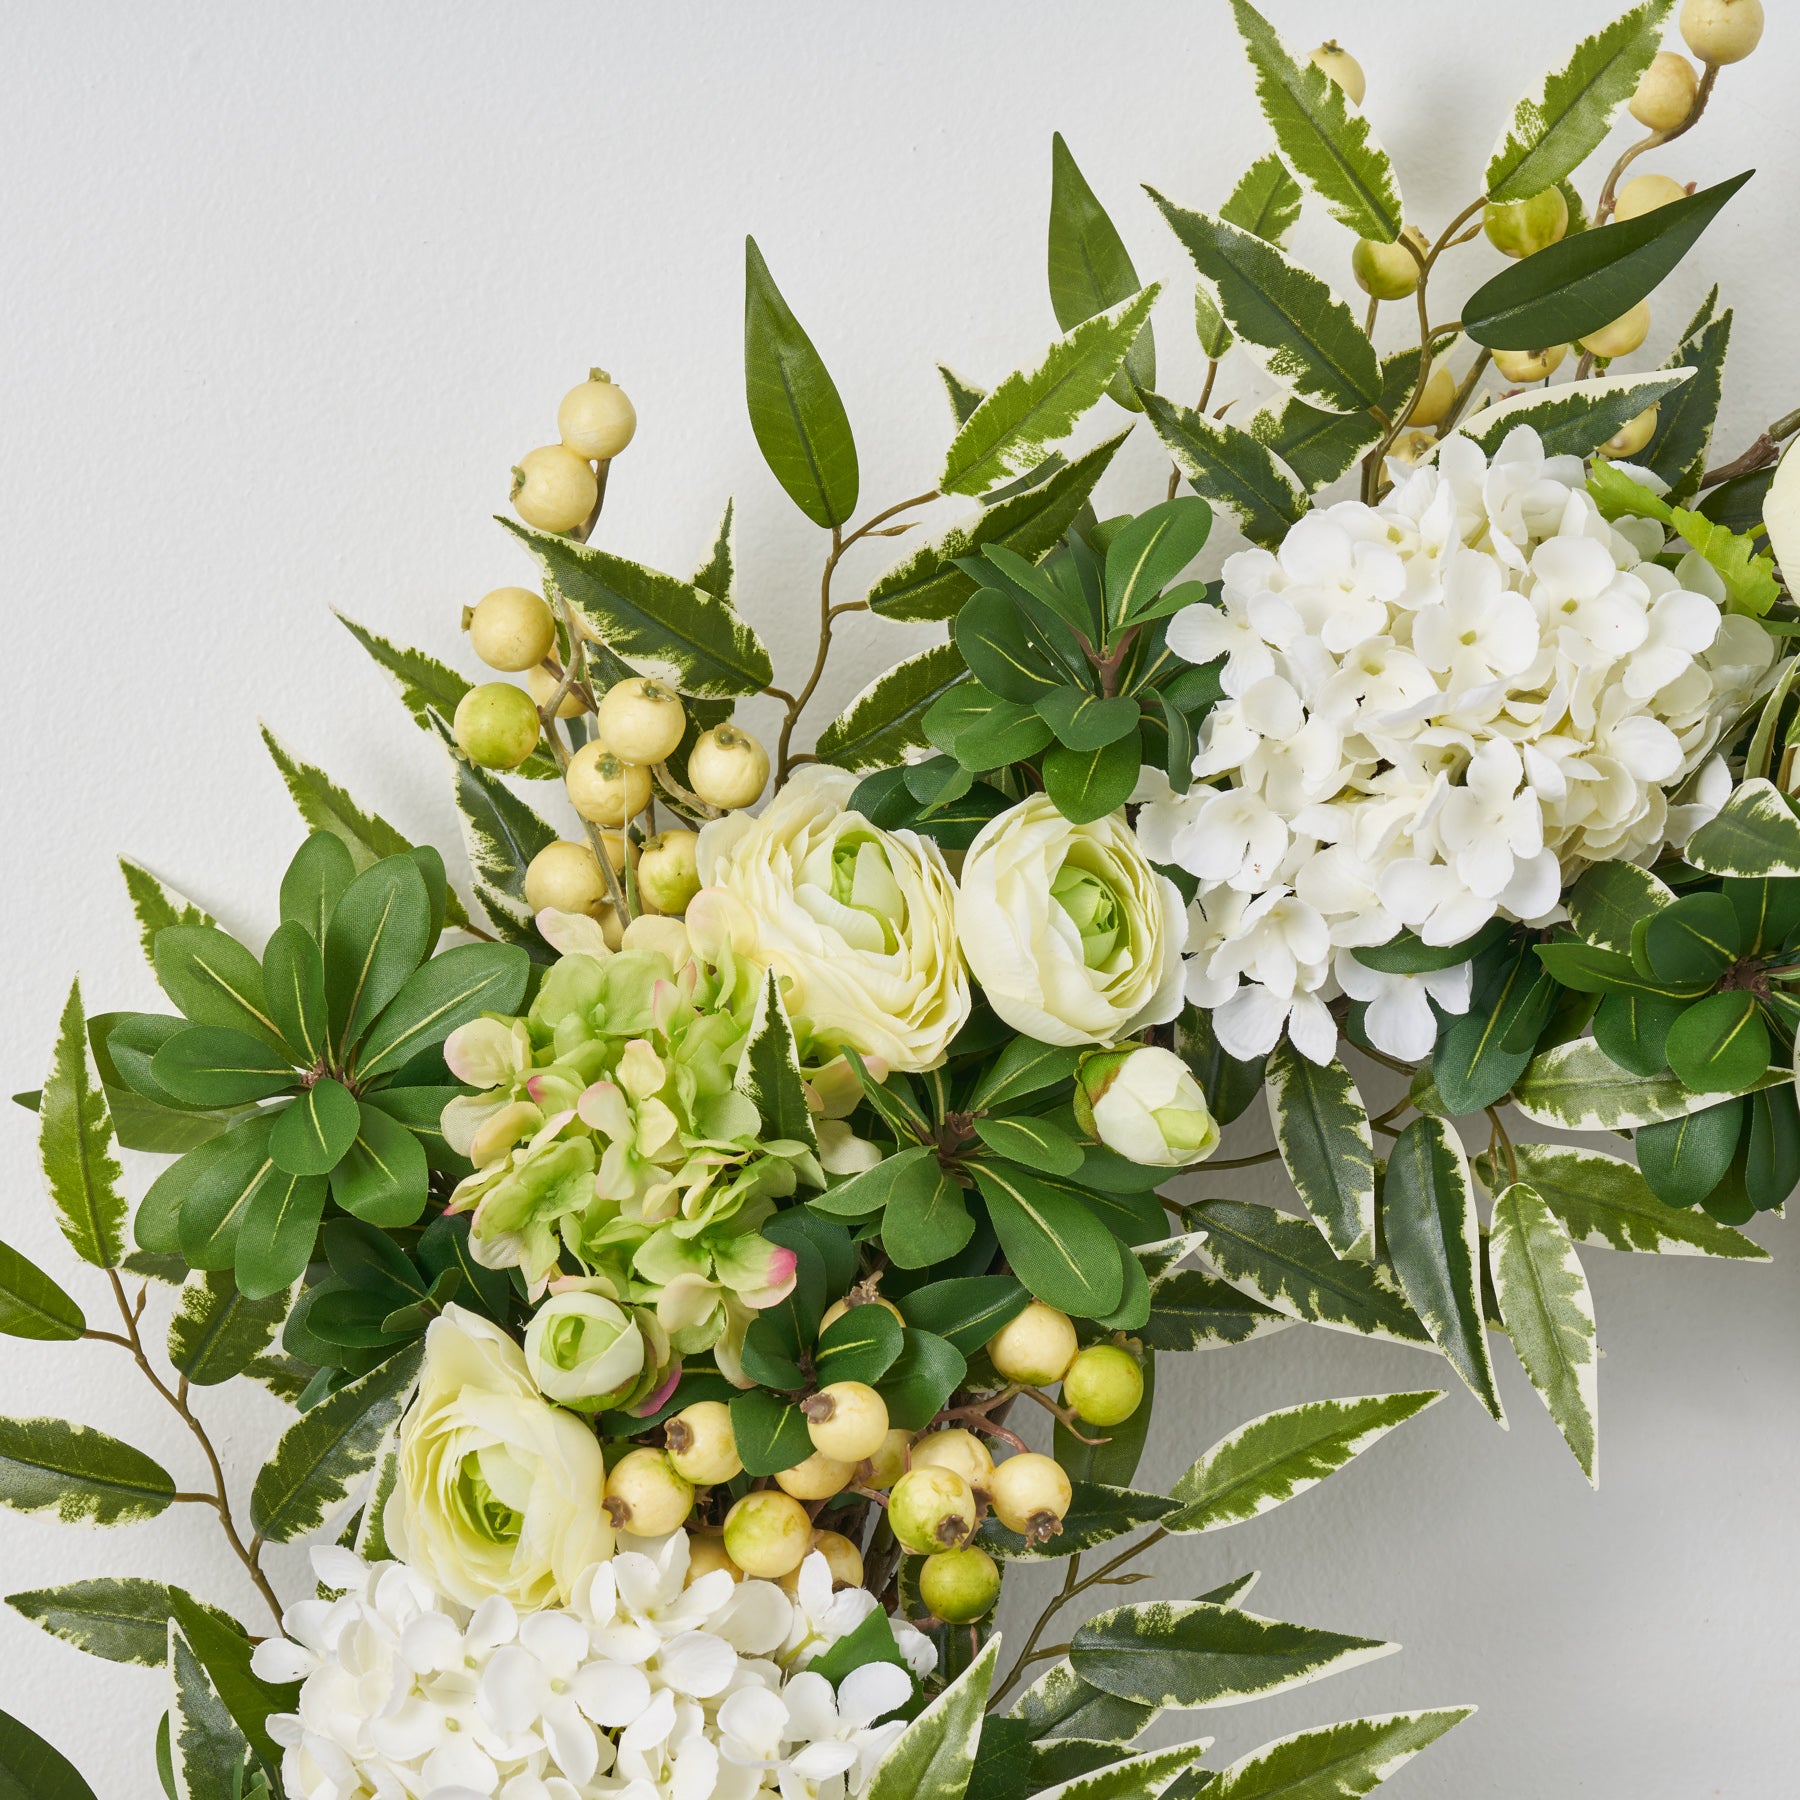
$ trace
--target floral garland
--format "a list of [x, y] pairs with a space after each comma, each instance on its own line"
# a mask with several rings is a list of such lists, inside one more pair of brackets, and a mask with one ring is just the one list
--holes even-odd
[[[88, 1013], [74, 988], [36, 1109], [45, 1178], [63, 1235], [109, 1288], [117, 1327], [0, 1245], [0, 1331], [122, 1348], [191, 1435], [211, 1485], [195, 1492], [134, 1446], [63, 1420], [0, 1420], [0, 1504], [114, 1526], [194, 1503], [211, 1513], [265, 1616], [252, 1626], [171, 1582], [109, 1577], [9, 1596], [21, 1614], [86, 1652], [167, 1672], [157, 1769], [169, 1800], [750, 1800], [1179, 1800], [1366, 1793], [1472, 1710], [1444, 1705], [1301, 1730], [1208, 1772], [1205, 1738], [1136, 1749], [1161, 1714], [1257, 1699], [1396, 1647], [1248, 1610], [1249, 1577], [1183, 1600], [1098, 1605], [1147, 1552], [1290, 1502], [1445, 1395], [1440, 1387], [1296, 1404], [1238, 1426], [1161, 1493], [1136, 1486], [1163, 1354], [1230, 1347], [1300, 1324], [1415, 1346], [1502, 1421], [1491, 1338], [1509, 1343], [1588, 1480], [1597, 1479], [1597, 1323], [1577, 1246], [1765, 1259], [1739, 1227], [1800, 1186], [1799, 660], [1800, 468], [1792, 413], [1729, 462], [1711, 461], [1732, 317], [1711, 295], [1657, 370], [1620, 369], [1650, 335], [1649, 295], [1746, 178], [1696, 192], [1629, 165], [1687, 132], [1761, 33], [1759, 0], [1684, 0], [1685, 56], [1660, 47], [1670, 0], [1647, 0], [1589, 38], [1518, 107], [1472, 202], [1433, 239], [1411, 227], [1341, 46], [1295, 55], [1245, 0], [1231, 0], [1275, 142], [1210, 214], [1152, 195], [1195, 267], [1205, 390], [1191, 409], [1157, 392], [1150, 287], [1059, 136], [1047, 252], [1061, 339], [988, 391], [945, 373], [956, 429], [935, 487], [861, 521], [855, 436], [824, 362], [751, 243], [746, 272], [746, 402], [769, 471], [826, 540], [813, 667], [787, 689], [740, 606], [732, 512], [691, 580], [636, 565], [592, 542], [636, 409], [602, 370], [563, 398], [557, 438], [514, 467], [510, 529], [542, 579], [489, 592], [463, 619], [487, 681], [350, 625], [449, 762], [470, 881], [269, 738], [306, 825], [260, 953], [133, 862], [123, 869], [167, 1013]], [[845, 613], [949, 625], [796, 748]], [[197, 1396], [233, 1378], [260, 1382], [294, 1410], [244, 1505], [232, 1497]], [[1163, 501], [1103, 519], [1092, 499], [1122, 437], [1072, 441], [1104, 402], [1156, 437], [1173, 466]], [[1308, 192], [1351, 233], [1364, 322], [1283, 247]], [[0, 1782], [49, 1800], [93, 1800], [67, 1759], [0, 1713]], [[977, 507], [844, 600], [847, 557], [954, 495]], [[1064, 1579], [1002, 1660], [995, 1611], [1010, 1567], [1051, 1561]], [[1446, 255], [1479, 235], [1515, 260], [1436, 325]], [[1270, 1163], [1291, 1179], [1294, 1209], [1247, 1203], [1176, 1178]], [[319, 1534], [316, 1595], [283, 1602], [263, 1552]], [[1625, 107], [1642, 126], [1586, 208], [1573, 179]], [[1520, 1123], [1629, 1138], [1631, 1153], [1521, 1140]], [[1274, 1145], [1223, 1157], [1224, 1134], [1261, 1097]], [[1382, 304], [1416, 309], [1417, 343], [1377, 353]], [[175, 1159], [129, 1203], [118, 1148]], [[177, 1290], [162, 1373], [147, 1312], [158, 1283]], [[772, 756], [734, 716], [750, 700], [780, 709]], [[1202, 574], [1218, 508], [1249, 541]], [[568, 802], [567, 835], [525, 798], [535, 784]]]

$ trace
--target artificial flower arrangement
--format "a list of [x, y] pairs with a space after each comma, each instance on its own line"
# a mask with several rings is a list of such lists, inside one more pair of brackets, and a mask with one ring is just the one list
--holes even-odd
[[[1796, 660], [1800, 460], [1777, 461], [1797, 415], [1716, 467], [1710, 446], [1732, 316], [1711, 297], [1653, 370], [1621, 366], [1651, 338], [1647, 298], [1745, 178], [1694, 192], [1629, 164], [1687, 131], [1761, 31], [1759, 0], [1684, 0], [1685, 55], [1660, 47], [1671, 0], [1646, 0], [1584, 42], [1515, 112], [1472, 203], [1431, 239], [1409, 225], [1347, 52], [1292, 53], [1245, 0], [1232, 0], [1274, 142], [1210, 214], [1152, 195], [1195, 267], [1206, 388], [1193, 408], [1157, 393], [1149, 287], [1058, 137], [1047, 261], [1061, 340], [987, 391], [944, 372], [955, 430], [936, 485], [859, 523], [856, 441], [825, 364], [749, 245], [745, 382], [754, 435], [778, 484], [827, 537], [814, 665], [787, 690], [738, 604], [731, 512], [691, 580], [640, 567], [591, 542], [635, 410], [601, 371], [563, 399], [557, 441], [519, 461], [509, 522], [542, 583], [492, 591], [463, 620], [489, 682], [350, 626], [449, 758], [474, 887], [269, 738], [307, 825], [260, 956], [134, 863], [125, 877], [170, 1014], [88, 1014], [72, 992], [38, 1109], [45, 1176], [68, 1242], [112, 1289], [109, 1325], [12, 1250], [0, 1250], [0, 1330], [122, 1347], [194, 1436], [211, 1484], [196, 1493], [131, 1445], [62, 1420], [0, 1421], [0, 1501], [97, 1525], [210, 1509], [267, 1614], [247, 1623], [170, 1583], [115, 1577], [9, 1596], [49, 1633], [100, 1656], [167, 1670], [157, 1767], [172, 1798], [842, 1800], [1138, 1800], [1363, 1794], [1468, 1714], [1460, 1704], [1303, 1730], [1208, 1772], [1203, 1738], [1136, 1750], [1154, 1721], [1315, 1681], [1395, 1646], [1248, 1610], [1249, 1575], [1188, 1599], [1094, 1607], [1152, 1545], [1235, 1525], [1297, 1496], [1442, 1396], [1438, 1387], [1286, 1407], [1233, 1430], [1162, 1494], [1134, 1486], [1162, 1353], [1227, 1347], [1303, 1323], [1436, 1354], [1498, 1419], [1490, 1337], [1507, 1338], [1589, 1480], [1596, 1475], [1596, 1324], [1576, 1245], [1761, 1259], [1738, 1227], [1800, 1180], [1793, 1060], [1800, 961]], [[870, 686], [802, 752], [795, 739], [845, 613], [949, 625]], [[195, 1398], [232, 1378], [260, 1382], [295, 1408], [240, 1520]], [[1101, 519], [1091, 498], [1123, 435], [1062, 449], [1103, 402], [1155, 433], [1174, 465], [1161, 503]], [[1366, 321], [1282, 249], [1309, 190], [1349, 232]], [[44, 1800], [92, 1800], [77, 1771], [22, 1723], [0, 1716], [0, 1769]], [[845, 555], [954, 495], [971, 511], [845, 599]], [[1065, 1579], [1005, 1659], [992, 1619], [1007, 1568], [1052, 1560]], [[1436, 320], [1450, 251], [1481, 233], [1517, 261]], [[315, 1595], [277, 1595], [262, 1550], [322, 1532]], [[1625, 106], [1645, 126], [1587, 206], [1573, 180]], [[1229, 1198], [1226, 1170], [1280, 1160], [1300, 1211]], [[1276, 1148], [1226, 1159], [1220, 1132], [1263, 1097]], [[562, 786], [580, 830], [564, 837], [503, 776]], [[175, 1157], [129, 1211], [115, 1146]], [[1373, 1115], [1340, 1054], [1346, 1044], [1403, 1084]], [[1632, 1152], [1518, 1140], [1520, 1120], [1631, 1140]], [[1416, 312], [1418, 342], [1384, 358], [1371, 341], [1384, 302]], [[752, 695], [782, 708], [773, 758], [733, 717]], [[162, 1372], [145, 1319], [155, 1284], [178, 1289]], [[1250, 543], [1198, 574], [1218, 506]], [[1053, 1414], [1048, 1455], [1019, 1431]]]

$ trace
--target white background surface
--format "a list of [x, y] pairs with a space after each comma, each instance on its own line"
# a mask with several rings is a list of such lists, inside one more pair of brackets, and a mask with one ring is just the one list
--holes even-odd
[[[1266, 141], [1222, 4], [664, 5], [90, 5], [14, 8], [0, 83], [0, 476], [6, 669], [5, 1088], [37, 1085], [71, 970], [80, 968], [92, 1009], [155, 1004], [111, 858], [128, 850], [260, 943], [298, 826], [254, 733], [258, 717], [408, 831], [454, 844], [442, 766], [327, 609], [456, 659], [456, 609], [527, 568], [493, 524], [513, 457], [550, 436], [557, 397], [595, 361], [629, 387], [643, 423], [612, 484], [603, 541], [677, 573], [699, 562], [726, 496], [740, 498], [742, 601], [790, 670], [809, 642], [819, 543], [762, 469], [745, 419], [739, 363], [742, 235], [752, 230], [838, 379], [860, 441], [865, 511], [930, 485], [949, 432], [934, 359], [988, 384], [1055, 334], [1042, 276], [1049, 138], [1060, 127], [1149, 274], [1173, 284], [1156, 317], [1165, 392], [1196, 386], [1183, 260], [1135, 183], [1211, 207]], [[1213, 1715], [1223, 1752], [1354, 1711], [1477, 1700], [1483, 1712], [1394, 1782], [1395, 1795], [1757, 1800], [1788, 1790], [1797, 1714], [1793, 1496], [1800, 1479], [1800, 1260], [1791, 1231], [1765, 1221], [1773, 1268], [1588, 1256], [1603, 1331], [1603, 1491], [1591, 1496], [1504, 1348], [1505, 1436], [1460, 1391], [1324, 1489], [1266, 1520], [1167, 1556], [1171, 1587], [1190, 1593], [1259, 1566], [1266, 1612], [1398, 1640], [1405, 1653], [1279, 1703]], [[1375, 129], [1398, 158], [1410, 214], [1434, 230], [1465, 201], [1510, 102], [1612, 9], [1604, 2], [1287, 4], [1273, 12], [1298, 42], [1339, 32], [1366, 64]], [[1795, 399], [1791, 283], [1800, 218], [1793, 20], [1778, 15], [1757, 58], [1724, 78], [1714, 119], [1650, 166], [1705, 183], [1758, 163], [1763, 173], [1654, 304], [1657, 360], [1710, 278], [1740, 310], [1722, 445], [1731, 450]], [[1167, 1479], [1224, 1430], [1272, 1405], [1439, 1380], [1420, 1355], [1302, 1331], [1171, 1367], [1146, 1481]], [[147, 1796], [159, 1677], [93, 1662], [0, 1613], [3, 1703], [62, 1744], [106, 1800]], [[4, 1591], [102, 1572], [160, 1572], [233, 1604], [250, 1598], [191, 1507], [145, 1528], [93, 1537], [10, 1515], [0, 1534]], [[194, 1486], [197, 1462], [116, 1350], [6, 1344], [5, 1410], [61, 1413], [128, 1435]], [[4, 1112], [2, 1235], [64, 1273], [37, 1182], [29, 1117]], [[919, 635], [871, 623], [849, 635], [814, 724]], [[204, 1404], [241, 1479], [264, 1454], [279, 1411], [215, 1393]], [[1134, 441], [1102, 487], [1103, 513], [1160, 498], [1158, 457]], [[1309, 204], [1300, 247], [1346, 286], [1348, 242]], [[1449, 267], [1444, 309], [1498, 261], [1481, 245]], [[78, 1273], [70, 1284], [103, 1321], [104, 1284]], [[847, 571], [846, 595], [889, 555], [878, 544]]]

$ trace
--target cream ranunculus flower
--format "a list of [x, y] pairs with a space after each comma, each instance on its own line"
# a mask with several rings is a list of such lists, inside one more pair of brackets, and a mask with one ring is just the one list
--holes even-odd
[[938, 846], [909, 831], [884, 832], [847, 807], [857, 779], [844, 770], [811, 764], [795, 774], [759, 817], [736, 812], [701, 829], [697, 855], [703, 891], [689, 907], [686, 920], [698, 943], [711, 932], [728, 939], [733, 952], [786, 981], [786, 1004], [800, 1037], [821, 1052], [850, 1048], [895, 1070], [918, 1071], [936, 1067], [970, 1012], [970, 989], [954, 928], [955, 888]]
[[1181, 953], [1187, 930], [1179, 891], [1150, 866], [1121, 813], [1078, 826], [1065, 819], [1046, 795], [1037, 794], [987, 823], [964, 859], [956, 915], [958, 935], [971, 970], [1001, 1020], [1030, 1037], [1055, 1045], [1104, 1044], [1174, 1017], [1181, 1005]]
[[429, 1326], [419, 1392], [399, 1431], [398, 1480], [384, 1516], [385, 1531], [398, 1554], [439, 1592], [470, 1608], [496, 1593], [524, 1611], [567, 1602], [581, 1573], [613, 1554], [612, 1526], [600, 1504], [606, 1474], [598, 1443], [588, 1426], [542, 1399], [519, 1347], [498, 1325], [451, 1305]]

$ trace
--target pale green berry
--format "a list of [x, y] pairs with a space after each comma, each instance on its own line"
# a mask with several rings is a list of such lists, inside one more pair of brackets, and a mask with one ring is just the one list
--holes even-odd
[[654, 678], [635, 676], [617, 682], [597, 701], [596, 732], [610, 750], [624, 761], [649, 767], [662, 762], [678, 747], [685, 732], [686, 716], [682, 701], [672, 688]]
[[1582, 348], [1598, 357], [1612, 359], [1633, 352], [1643, 343], [1648, 333], [1651, 315], [1647, 300], [1641, 300], [1617, 319], [1578, 339]]
[[599, 497], [595, 470], [577, 454], [560, 443], [532, 450], [514, 467], [511, 498], [517, 513], [529, 525], [547, 532], [565, 534], [578, 530], [592, 513]]
[[1079, 1348], [1073, 1323], [1068, 1316], [1041, 1302], [1032, 1301], [988, 1341], [987, 1352], [996, 1371], [1006, 1380], [1033, 1387], [1059, 1382]]
[[1001, 1573], [993, 1558], [982, 1549], [973, 1546], [934, 1553], [926, 1559], [919, 1572], [919, 1596], [935, 1617], [951, 1624], [970, 1623], [989, 1613], [1001, 1589]]
[[1492, 355], [1494, 366], [1507, 381], [1517, 384], [1526, 384], [1544, 380], [1560, 366], [1567, 354], [1568, 344], [1557, 344], [1540, 349], [1520, 351], [1508, 350], [1493, 350]]
[[1688, 196], [1687, 188], [1667, 175], [1646, 173], [1631, 180], [1618, 193], [1613, 214], [1614, 222], [1622, 222], [1648, 213]]
[[909, 1452], [913, 1440], [911, 1434], [898, 1428], [891, 1428], [876, 1451], [865, 1460], [866, 1478], [863, 1485], [880, 1490], [889, 1490], [905, 1471]]
[[639, 863], [639, 891], [648, 906], [665, 915], [680, 915], [701, 889], [697, 861], [698, 835], [690, 830], [674, 827], [651, 838], [644, 844]]
[[542, 595], [523, 587], [507, 586], [490, 591], [467, 615], [467, 624], [474, 653], [493, 669], [516, 673], [531, 669], [552, 652], [556, 639], [554, 616]]
[[928, 1466], [909, 1469], [894, 1485], [889, 1497], [887, 1520], [901, 1546], [919, 1555], [961, 1546], [974, 1533], [978, 1506], [969, 1484], [952, 1469]]
[[777, 1473], [775, 1479], [783, 1491], [799, 1500], [812, 1501], [830, 1498], [843, 1491], [855, 1479], [856, 1467], [855, 1463], [830, 1457], [816, 1450], [800, 1463]]
[[[857, 1546], [844, 1534], [828, 1529], [814, 1529], [808, 1556], [816, 1553], [825, 1557], [834, 1588], [861, 1586], [864, 1570], [863, 1559]], [[797, 1568], [782, 1578], [781, 1586], [797, 1598], [801, 1569]]]
[[769, 760], [766, 752], [754, 737], [727, 722], [700, 735], [689, 754], [687, 765], [688, 784], [694, 794], [706, 804], [726, 811], [750, 806], [760, 796], [769, 776]]
[[886, 1404], [874, 1388], [856, 1380], [831, 1383], [800, 1403], [814, 1448], [828, 1458], [854, 1465], [873, 1455], [880, 1448], [890, 1427]]
[[558, 406], [557, 421], [563, 444], [587, 461], [608, 461], [631, 442], [638, 421], [631, 401], [603, 370], [594, 369], [589, 379], [569, 391]]
[[1002, 1524], [1037, 1544], [1061, 1532], [1061, 1523], [1072, 1502], [1072, 1486], [1066, 1472], [1051, 1457], [1036, 1453], [1022, 1453], [997, 1463], [990, 1486], [990, 1503]]
[[1735, 63], [1750, 55], [1758, 45], [1765, 24], [1762, 0], [1684, 0], [1678, 24], [1690, 51], [1704, 63], [1720, 65]]
[[1601, 446], [1602, 453], [1609, 459], [1630, 458], [1646, 447], [1655, 433], [1659, 411], [1659, 405], [1652, 405], [1631, 419]]
[[985, 1493], [995, 1466], [992, 1456], [983, 1440], [967, 1430], [951, 1429], [931, 1433], [917, 1440], [911, 1447], [910, 1460], [913, 1467], [931, 1466], [949, 1468], [961, 1476], [978, 1495]]
[[541, 724], [536, 707], [523, 689], [507, 682], [490, 682], [471, 687], [457, 704], [452, 727], [457, 744], [470, 761], [484, 768], [513, 769], [523, 763], [538, 746]]
[[742, 1497], [726, 1516], [723, 1532], [724, 1547], [733, 1562], [747, 1575], [758, 1579], [777, 1580], [799, 1566], [810, 1548], [812, 1525], [804, 1506], [790, 1495], [776, 1490], [760, 1490]]
[[704, 1575], [721, 1570], [730, 1575], [734, 1582], [742, 1581], [744, 1573], [731, 1558], [725, 1547], [722, 1535], [716, 1531], [690, 1531], [689, 1536], [689, 1565], [683, 1586], [690, 1586]]
[[1550, 187], [1525, 200], [1504, 203], [1488, 202], [1484, 209], [1483, 229], [1489, 240], [1503, 253], [1516, 258], [1528, 256], [1561, 239], [1567, 231], [1569, 220], [1568, 203], [1560, 188]]
[[670, 1463], [682, 1477], [700, 1487], [728, 1481], [742, 1471], [728, 1405], [717, 1400], [695, 1402], [666, 1421], [664, 1433]]
[[565, 784], [571, 804], [579, 815], [596, 824], [621, 827], [649, 803], [652, 791], [649, 770], [622, 760], [597, 740], [584, 745], [573, 755], [565, 772]]
[[1309, 52], [1308, 60], [1344, 92], [1353, 104], [1361, 106], [1366, 90], [1365, 74], [1359, 63], [1334, 40], [1328, 40]]
[[1139, 1363], [1127, 1350], [1113, 1344], [1099, 1344], [1080, 1350], [1061, 1382], [1063, 1399], [1084, 1421], [1104, 1429], [1121, 1424], [1136, 1412], [1144, 1395], [1144, 1377]]
[[1691, 62], [1678, 53], [1666, 51], [1657, 54], [1640, 79], [1629, 105], [1632, 116], [1652, 131], [1669, 132], [1684, 123], [1691, 113], [1698, 89], [1698, 76]]
[[674, 1471], [665, 1452], [649, 1448], [632, 1449], [608, 1473], [603, 1504], [615, 1528], [643, 1537], [662, 1537], [678, 1528], [688, 1517], [694, 1501], [694, 1486]]
[[[1375, 298], [1386, 301], [1407, 297], [1415, 292], [1421, 278], [1421, 261], [1400, 242], [1386, 243], [1370, 239], [1359, 239], [1352, 252], [1352, 273], [1359, 286]], [[1407, 227], [1403, 235], [1424, 255], [1429, 244], [1415, 227]]]

